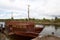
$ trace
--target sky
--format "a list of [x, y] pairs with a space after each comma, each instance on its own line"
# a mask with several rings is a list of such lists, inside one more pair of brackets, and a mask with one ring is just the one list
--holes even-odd
[[59, 17], [60, 19], [60, 0], [0, 0], [0, 19], [7, 19], [11, 18], [12, 13], [14, 18], [15, 19], [28, 18], [28, 12], [27, 14], [28, 8], [28, 3], [30, 6], [29, 8], [30, 12], [29, 11], [30, 18], [34, 18], [39, 19], [44, 18], [51, 19], [55, 17]]

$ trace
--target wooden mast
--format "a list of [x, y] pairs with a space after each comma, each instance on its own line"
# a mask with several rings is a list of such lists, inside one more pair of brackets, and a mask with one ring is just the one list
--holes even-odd
[[13, 19], [13, 12], [11, 12], [11, 19]]
[[28, 8], [27, 7], [28, 11], [27, 14], [28, 12], [28, 22], [30, 18], [29, 13], [30, 9], [29, 11], [30, 5], [29, 4], [29, 0], [27, 0], [28, 6], [27, 4]]
[[29, 9], [30, 5], [28, 5], [28, 22], [29, 20]]

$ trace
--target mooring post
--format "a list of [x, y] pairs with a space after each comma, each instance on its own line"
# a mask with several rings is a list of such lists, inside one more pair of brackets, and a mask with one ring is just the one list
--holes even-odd
[[54, 32], [52, 32], [52, 35], [54, 35]]

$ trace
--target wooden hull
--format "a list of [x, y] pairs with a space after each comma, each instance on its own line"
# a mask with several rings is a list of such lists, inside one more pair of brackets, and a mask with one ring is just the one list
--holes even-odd
[[[28, 37], [33, 38], [37, 37], [39, 34], [43, 29], [44, 28], [39, 28], [39, 30], [36, 29], [35, 32], [25, 31], [18, 31], [22, 29], [17, 28], [11, 28], [13, 29], [9, 31], [8, 34], [9, 35], [16, 35]], [[38, 32], [39, 32], [39, 33], [38, 34]]]
[[16, 34], [17, 35], [29, 37], [34, 38], [38, 36], [39, 34], [43, 29], [43, 27], [35, 27], [35, 23], [31, 21], [31, 22], [29, 21], [27, 22], [28, 21], [24, 22], [20, 21], [22, 22], [18, 21], [7, 21], [6, 24], [6, 28], [8, 32], [8, 35], [12, 35]]

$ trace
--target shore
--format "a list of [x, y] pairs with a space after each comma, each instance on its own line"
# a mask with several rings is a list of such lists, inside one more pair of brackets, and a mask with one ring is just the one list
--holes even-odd
[[31, 40], [60, 40], [60, 37], [57, 37], [53, 35], [46, 35], [48, 36], [38, 37], [37, 37]]
[[35, 23], [38, 24], [49, 25], [60, 25], [60, 23], [55, 23], [45, 22], [41, 22], [39, 23]]

